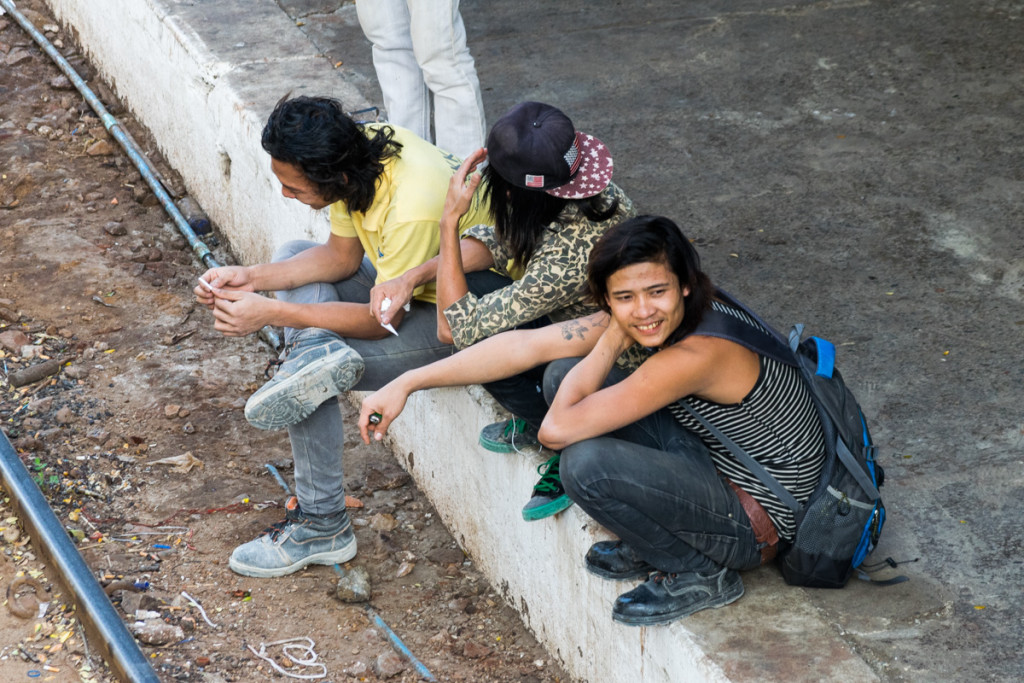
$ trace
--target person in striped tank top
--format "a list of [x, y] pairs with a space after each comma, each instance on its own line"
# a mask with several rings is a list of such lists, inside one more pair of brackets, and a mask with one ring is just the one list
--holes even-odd
[[[420, 389], [490, 381], [548, 362], [543, 386], [550, 406], [539, 432], [540, 442], [561, 454], [560, 477], [569, 497], [619, 539], [595, 543], [584, 558], [588, 571], [612, 580], [646, 578], [641, 584], [619, 596], [611, 609], [614, 620], [628, 625], [656, 625], [736, 601], [744, 594], [740, 573], [773, 558], [778, 542], [791, 540], [796, 528], [790, 511], [700, 425], [681, 404], [687, 404], [761, 463], [802, 503], [810, 496], [825, 461], [824, 438], [815, 408], [795, 368], [778, 363], [732, 341], [702, 333], [701, 321], [712, 315], [732, 315], [755, 327], [759, 323], [718, 299], [696, 251], [675, 223], [664, 217], [639, 216], [608, 230], [592, 249], [587, 280], [601, 313], [541, 329], [506, 332], [430, 365], [409, 371], [364, 400], [359, 423], [364, 439], [379, 438], [401, 410], [409, 393]], [[368, 422], [372, 413], [380, 414], [379, 425]]]

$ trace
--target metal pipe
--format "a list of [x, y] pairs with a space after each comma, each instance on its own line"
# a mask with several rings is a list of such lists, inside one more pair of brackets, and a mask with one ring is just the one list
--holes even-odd
[[[123, 148], [188, 243], [198, 259], [209, 269], [221, 265], [206, 245], [196, 234], [173, 200], [156, 173], [131, 135], [109, 112], [100, 100], [69, 63], [52, 44], [15, 6], [12, 0], [0, 0], [0, 4], [39, 45], [74, 85], [101, 119], [105, 128]], [[260, 330], [258, 334], [273, 350], [281, 347], [281, 341], [275, 330], [268, 326]]]
[[369, 617], [379, 628], [383, 629], [387, 637], [393, 648], [399, 654], [412, 664], [421, 679], [431, 683], [435, 683], [436, 679], [421, 661], [417, 659], [411, 651], [398, 636], [388, 625], [373, 608], [367, 605], [365, 608]]
[[103, 651], [105, 659], [120, 678], [133, 683], [158, 683], [159, 679], [82, 557], [78, 552], [6, 436], [0, 432], [0, 480], [10, 495], [24, 525], [34, 540], [34, 546], [57, 570], [63, 583], [80, 609], [78, 613], [95, 646]]

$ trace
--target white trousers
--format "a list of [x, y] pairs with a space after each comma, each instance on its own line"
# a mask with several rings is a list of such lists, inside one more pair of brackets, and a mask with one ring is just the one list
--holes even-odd
[[[483, 146], [485, 135], [485, 121], [480, 88], [473, 59], [467, 46], [465, 27], [459, 11], [459, 0], [359, 0], [356, 4], [357, 13], [363, 32], [373, 45], [373, 60], [389, 121], [410, 130], [441, 148], [461, 158]], [[430, 136], [431, 92], [433, 96], [435, 137]]]

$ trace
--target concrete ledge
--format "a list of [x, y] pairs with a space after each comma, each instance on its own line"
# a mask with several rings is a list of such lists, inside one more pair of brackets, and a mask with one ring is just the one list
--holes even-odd
[[[449, 529], [539, 639], [575, 679], [595, 681], [632, 681], [877, 680], [872, 671], [798, 590], [780, 590], [781, 580], [773, 569], [746, 573], [747, 596], [728, 609], [705, 613], [667, 627], [630, 629], [614, 624], [608, 611], [615, 596], [629, 586], [600, 580], [584, 571], [581, 558], [591, 543], [602, 538], [603, 531], [575, 507], [552, 520], [524, 523], [519, 514], [544, 455], [490, 454], [476, 445], [478, 430], [498, 416], [494, 405], [479, 387], [418, 393], [391, 432], [390, 442], [400, 460], [431, 499]], [[258, 139], [262, 124], [275, 101], [286, 91], [334, 94], [354, 110], [366, 105], [363, 95], [317, 53], [316, 49], [273, 0], [228, 0], [190, 4], [156, 0], [113, 1], [46, 0], [62, 23], [75, 31], [94, 64], [156, 138], [165, 157], [184, 178], [188, 188], [229, 239], [236, 255], [245, 262], [265, 261], [277, 244], [296, 237], [324, 238], [325, 218], [281, 197]]]

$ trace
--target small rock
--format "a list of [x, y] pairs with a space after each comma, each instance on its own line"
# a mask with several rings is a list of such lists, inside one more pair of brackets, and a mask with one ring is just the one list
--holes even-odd
[[0, 345], [14, 353], [20, 353], [21, 347], [31, 344], [31, 339], [19, 330], [8, 330], [0, 334]]
[[16, 323], [20, 320], [20, 313], [13, 309], [5, 306], [0, 306], [0, 319], [1, 319], [7, 322]]
[[182, 406], [177, 412], [177, 417], [182, 418], [188, 417], [190, 414], [190, 410]]
[[427, 553], [427, 558], [433, 562], [443, 565], [456, 564], [460, 564], [465, 560], [465, 556], [461, 549], [455, 548], [438, 548]]
[[107, 223], [106, 223], [103, 229], [108, 234], [114, 236], [124, 236], [127, 232], [127, 230], [120, 222], [112, 221]]
[[166, 418], [172, 419], [178, 417], [181, 406], [174, 404], [167, 404], [164, 409], [164, 414]]
[[134, 616], [136, 612], [140, 609], [142, 597], [142, 593], [135, 592], [127, 590], [122, 590], [121, 607], [124, 613], [130, 617]]
[[66, 425], [70, 423], [74, 420], [75, 416], [71, 409], [65, 406], [58, 410], [54, 417], [55, 421], [59, 424]]
[[360, 566], [345, 570], [339, 579], [336, 587], [335, 596], [344, 603], [356, 603], [367, 602], [371, 596], [370, 580], [367, 571]]
[[9, 52], [6, 57], [5, 62], [8, 66], [13, 66], [32, 58], [29, 52], [22, 48], [16, 47]]
[[453, 640], [452, 636], [445, 630], [441, 630], [436, 634], [429, 638], [428, 642], [438, 648], [451, 644]]
[[22, 427], [24, 431], [33, 431], [42, 429], [44, 425], [43, 420], [32, 417], [22, 419]]
[[109, 156], [115, 153], [114, 147], [106, 140], [98, 140], [86, 149], [86, 154], [90, 156]]
[[463, 655], [468, 658], [472, 658], [477, 659], [489, 656], [492, 652], [491, 648], [478, 644], [471, 640], [467, 640], [464, 644], [463, 649]]
[[179, 626], [166, 623], [158, 619], [151, 619], [141, 622], [137, 622], [131, 627], [136, 638], [144, 644], [157, 646], [179, 641], [184, 638], [184, 632]]
[[401, 563], [396, 573], [396, 577], [399, 578], [404, 577], [411, 573], [415, 567], [415, 563], [413, 562], [406, 561]]
[[395, 465], [389, 464], [374, 464], [369, 466], [367, 470], [365, 487], [371, 491], [396, 489], [406, 485], [411, 479], [410, 475], [405, 471]]
[[85, 202], [93, 202], [103, 198], [104, 196], [102, 192], [96, 191], [90, 191], [83, 196], [82, 201]]
[[391, 678], [403, 672], [406, 668], [406, 662], [394, 652], [387, 652], [378, 656], [374, 662], [373, 666], [373, 670], [376, 675], [381, 678]]
[[464, 613], [470, 602], [468, 598], [459, 598], [448, 602], [448, 608], [455, 612]]
[[398, 522], [396, 518], [388, 513], [379, 513], [372, 516], [370, 520], [370, 527], [379, 532], [390, 532], [398, 526]]
[[87, 377], [89, 373], [88, 369], [79, 365], [73, 365], [64, 368], [64, 375], [72, 379], [83, 379]]
[[186, 422], [183, 428], [184, 433], [190, 435], [195, 433], [196, 429], [194, 425], [190, 422]]
[[357, 661], [351, 666], [344, 669], [343, 673], [350, 677], [355, 678], [363, 679], [368, 669], [367, 665], [361, 661]]
[[44, 449], [44, 443], [39, 439], [34, 437], [27, 436], [14, 440], [13, 445], [17, 451], [28, 452], [40, 451]]
[[46, 412], [51, 409], [54, 400], [52, 396], [33, 400], [28, 404], [27, 409], [30, 414]]
[[103, 428], [93, 428], [88, 431], [87, 438], [95, 443], [103, 444], [110, 438], [110, 432], [102, 429]]
[[19, 353], [20, 356], [25, 359], [31, 359], [43, 355], [45, 349], [41, 346], [36, 346], [29, 344], [31, 345], [22, 346]]
[[195, 661], [197, 666], [204, 667], [209, 665], [211, 661], [209, 657], [205, 656], [198, 656]]
[[63, 75], [60, 75], [50, 80], [49, 84], [51, 88], [58, 90], [70, 90], [74, 88], [73, 85], [67, 77]]
[[132, 189], [132, 197], [136, 203], [146, 206], [154, 206], [159, 204], [159, 200], [147, 186], [143, 184], [136, 184]]

